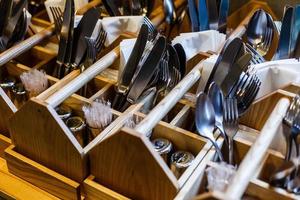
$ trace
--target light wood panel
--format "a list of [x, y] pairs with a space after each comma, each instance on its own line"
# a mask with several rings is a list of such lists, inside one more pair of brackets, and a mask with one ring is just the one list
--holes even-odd
[[164, 162], [154, 150], [151, 143], [143, 136], [129, 129], [125, 128], [120, 132], [115, 134], [106, 139], [90, 151], [90, 154], [93, 159], [91, 159], [91, 172], [96, 178], [97, 182], [132, 199], [173, 199], [179, 189], [175, 178]]
[[83, 181], [83, 179], [87, 177], [88, 173], [87, 162], [87, 158], [82, 155], [82, 148], [76, 139], [57, 114], [53, 108], [35, 99], [32, 99], [24, 105], [10, 120], [10, 130], [13, 144], [16, 146], [17, 151], [23, 153], [21, 154], [44, 165], [49, 168], [58, 172], [76, 181]]
[[51, 193], [60, 198], [65, 199], [72, 199], [76, 200], [80, 199], [80, 184], [59, 174], [54, 171], [47, 168], [29, 159], [22, 155], [17, 153], [14, 146], [11, 146], [5, 150], [6, 158], [7, 163], [8, 161], [8, 167], [9, 171], [16, 175], [21, 177], [27, 181]]

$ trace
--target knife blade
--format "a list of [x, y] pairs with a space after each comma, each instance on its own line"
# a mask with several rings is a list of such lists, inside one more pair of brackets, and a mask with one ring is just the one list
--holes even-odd
[[13, 4], [13, 0], [1, 0], [0, 3], [1, 12], [2, 12], [0, 16], [0, 36], [2, 36], [5, 26], [7, 25], [8, 19], [11, 14]]
[[198, 15], [196, 6], [195, 1], [196, 0], [188, 0], [188, 4], [190, 17], [192, 26], [192, 31], [195, 32], [199, 31], [199, 26]]
[[86, 39], [84, 38], [88, 37], [89, 38], [91, 36], [100, 16], [99, 12], [94, 8], [91, 8], [83, 15], [81, 20], [74, 32], [74, 40], [72, 58], [73, 66], [77, 66], [81, 63], [87, 48]]
[[293, 19], [292, 21], [293, 23], [292, 27], [291, 44], [290, 50], [291, 54], [291, 56], [294, 55], [295, 48], [296, 46], [297, 40], [300, 30], [300, 5], [296, 5], [294, 9]]
[[225, 78], [222, 82], [220, 86], [221, 89], [225, 97], [226, 96], [230, 93], [230, 92], [235, 84], [239, 79], [240, 76], [244, 70], [249, 64], [252, 57], [250, 53], [246, 53], [237, 60], [232, 66], [229, 72]]
[[223, 48], [211, 73], [208, 80], [204, 91], [207, 92], [210, 85], [212, 81], [216, 82], [219, 86], [221, 84], [228, 73], [231, 66], [236, 60], [239, 54], [239, 53], [242, 49], [243, 44], [240, 38], [234, 38], [228, 45]]
[[57, 77], [61, 79], [65, 72], [62, 69], [63, 65], [65, 65], [69, 63], [71, 55], [72, 44], [70, 40], [73, 35], [74, 21], [74, 1], [72, 0], [67, 0], [65, 6], [63, 19], [62, 28], [60, 34], [59, 48], [58, 52], [57, 61], [57, 67], [58, 71], [57, 72]]
[[124, 68], [120, 77], [120, 80], [118, 80], [118, 84], [116, 90], [116, 94], [113, 101], [112, 106], [114, 109], [118, 109], [120, 104], [122, 104], [122, 100], [124, 96], [128, 91], [130, 83], [137, 68], [138, 64], [141, 59], [143, 53], [146, 46], [147, 41], [149, 33], [149, 30], [147, 25], [143, 24], [141, 27], [140, 31], [132, 51], [128, 60]]
[[218, 28], [218, 19], [217, 4], [216, 0], [206, 0], [206, 4], [208, 13], [209, 25], [209, 29], [213, 30], [217, 30]]
[[182, 45], [179, 43], [178, 43], [174, 45], [175, 50], [176, 50], [179, 57], [180, 65], [180, 69], [181, 77], [184, 77], [186, 72], [186, 54], [184, 50]]
[[289, 58], [291, 41], [291, 34], [292, 19], [294, 11], [294, 8], [292, 7], [288, 7], [285, 12], [284, 15], [282, 22], [282, 25], [280, 35], [279, 42], [277, 50], [275, 57], [277, 59], [282, 59]]
[[220, 5], [219, 13], [218, 30], [222, 33], [226, 33], [227, 25], [227, 20], [229, 9], [229, 0], [221, 0]]
[[103, 0], [102, 2], [103, 4], [110, 16], [121, 16], [121, 14], [116, 5], [115, 6], [115, 2], [112, 0]]
[[206, 0], [199, 0], [198, 5], [198, 9], [199, 25], [199, 31], [201, 31], [208, 30], [209, 28], [209, 21], [207, 7]]
[[160, 61], [161, 60], [166, 47], [166, 39], [164, 36], [160, 36], [156, 43], [155, 44], [148, 57], [145, 61], [143, 65], [141, 67], [135, 79], [130, 88], [127, 98], [127, 102], [131, 104], [135, 103], [144, 90], [146, 88], [154, 73], [157, 68]]

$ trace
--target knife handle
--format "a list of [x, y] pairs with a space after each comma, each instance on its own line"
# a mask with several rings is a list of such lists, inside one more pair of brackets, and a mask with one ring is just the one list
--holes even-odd
[[132, 105], [129, 101], [126, 101], [124, 105], [123, 103], [122, 109], [121, 107], [120, 112], [124, 112], [128, 107]]
[[112, 108], [116, 110], [120, 110], [125, 102], [126, 100], [126, 95], [123, 93], [116, 91], [116, 94], [113, 100], [112, 104]]

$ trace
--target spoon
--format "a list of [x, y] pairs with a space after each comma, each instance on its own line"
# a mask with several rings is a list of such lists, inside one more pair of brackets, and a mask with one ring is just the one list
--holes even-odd
[[204, 137], [211, 141], [212, 145], [214, 146], [221, 161], [224, 161], [220, 148], [219, 148], [213, 135], [213, 132], [215, 128], [215, 114], [213, 106], [209, 98], [205, 93], [201, 92], [197, 98], [195, 120], [197, 130], [199, 135]]
[[256, 11], [250, 20], [248, 25], [246, 33], [248, 42], [249, 42], [256, 50], [258, 46], [263, 42], [265, 33], [267, 26], [267, 16], [264, 11], [260, 9], [261, 10]]
[[165, 19], [168, 25], [169, 25], [168, 30], [166, 34], [169, 37], [176, 21], [177, 17], [175, 9], [175, 6], [173, 0], [163, 0], [164, 9], [165, 15]]
[[223, 101], [224, 97], [222, 92], [218, 85], [214, 82], [212, 82], [209, 88], [208, 92], [208, 96], [210, 99], [212, 103], [215, 113], [215, 124], [216, 128], [220, 131], [222, 135], [225, 140], [226, 144], [228, 144], [228, 139], [225, 133], [223, 125]]

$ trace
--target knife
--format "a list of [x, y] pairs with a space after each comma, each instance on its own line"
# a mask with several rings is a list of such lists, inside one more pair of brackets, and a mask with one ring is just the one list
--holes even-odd
[[284, 15], [282, 22], [282, 25], [280, 35], [279, 42], [277, 50], [275, 57], [277, 60], [280, 59], [284, 59], [289, 58], [290, 51], [291, 33], [292, 20], [294, 9], [293, 7], [288, 7], [285, 12]]
[[227, 20], [229, 9], [229, 0], [221, 0], [220, 5], [219, 14], [218, 29], [221, 33], [225, 33], [226, 35], [227, 24]]
[[216, 0], [206, 0], [206, 4], [208, 13], [209, 25], [209, 29], [212, 30], [217, 30], [218, 28], [218, 17], [217, 4]]
[[4, 31], [2, 36], [1, 38], [2, 42], [6, 47], [7, 48], [11, 47], [14, 44], [9, 40], [12, 38], [14, 31], [17, 27], [18, 22], [20, 18], [23, 14], [23, 9], [27, 7], [27, 1], [25, 0], [20, 0], [13, 8], [11, 14], [13, 14], [9, 20], [9, 21], [3, 31]]
[[4, 35], [3, 34], [4, 29], [7, 24], [8, 20], [9, 16], [10, 17], [12, 9], [13, 4], [13, 0], [1, 0], [0, 3], [1, 12], [0, 19], [0, 36]]
[[252, 58], [251, 54], [250, 53], [246, 53], [237, 60], [238, 61], [234, 63], [230, 69], [229, 73], [227, 75], [223, 81], [220, 85], [220, 87], [225, 97], [229, 94], [230, 94], [230, 92], [239, 79], [240, 76], [245, 69], [245, 68], [249, 66], [250, 61]]
[[112, 0], [103, 0], [102, 2], [103, 4], [110, 16], [121, 16], [121, 14], [116, 5], [115, 6], [115, 2]]
[[198, 9], [199, 25], [199, 31], [201, 31], [208, 30], [209, 28], [209, 24], [208, 13], [207, 9], [206, 0], [199, 0], [198, 5]]
[[294, 55], [295, 48], [296, 46], [297, 40], [300, 30], [300, 5], [296, 5], [294, 9], [293, 22], [292, 28], [291, 45], [290, 49], [291, 55], [291, 56]]
[[297, 39], [294, 51], [293, 56], [293, 57], [298, 59], [299, 57], [300, 59], [300, 34], [299, 32]]
[[146, 45], [149, 33], [148, 26], [144, 24], [141, 27], [139, 34], [135, 43], [134, 47], [126, 64], [121, 75], [116, 89], [117, 91], [116, 95], [114, 98], [112, 105], [113, 108], [117, 109], [117, 107], [120, 103], [120, 98], [122, 98], [122, 96], [128, 92], [129, 86], [136, 70], [139, 62], [141, 58]]
[[75, 30], [74, 35], [74, 40], [72, 58], [73, 66], [77, 66], [81, 63], [87, 48], [86, 37], [90, 38], [97, 23], [100, 16], [98, 11], [94, 8], [91, 8], [85, 13], [80, 21], [80, 22]]
[[223, 81], [228, 73], [231, 66], [236, 60], [239, 54], [239, 53], [242, 49], [243, 44], [240, 38], [234, 38], [228, 45], [223, 48], [211, 73], [208, 80], [204, 91], [207, 92], [210, 85], [212, 81], [215, 81], [220, 87], [220, 85]]
[[65, 72], [64, 72], [62, 68], [63, 66], [68, 64], [70, 60], [71, 54], [72, 44], [70, 40], [70, 38], [71, 40], [73, 35], [74, 21], [74, 1], [72, 0], [67, 0], [65, 6], [63, 19], [62, 28], [60, 34], [59, 48], [58, 52], [57, 61], [57, 76], [58, 78], [62, 78]]
[[199, 31], [199, 25], [198, 16], [197, 9], [195, 4], [195, 0], [188, 0], [188, 4], [189, 12], [191, 20], [192, 26], [192, 31], [195, 32]]
[[[136, 102], [147, 86], [157, 68], [160, 61], [166, 48], [166, 39], [164, 36], [160, 36], [153, 48], [148, 57], [144, 63], [141, 67], [135, 79], [130, 88], [129, 92], [127, 96], [127, 104], [133, 104]], [[127, 108], [127, 105], [123, 106]]]
[[186, 54], [184, 50], [182, 45], [179, 43], [178, 43], [174, 45], [175, 50], [176, 50], [179, 57], [180, 65], [180, 69], [181, 77], [184, 77], [186, 72]]

